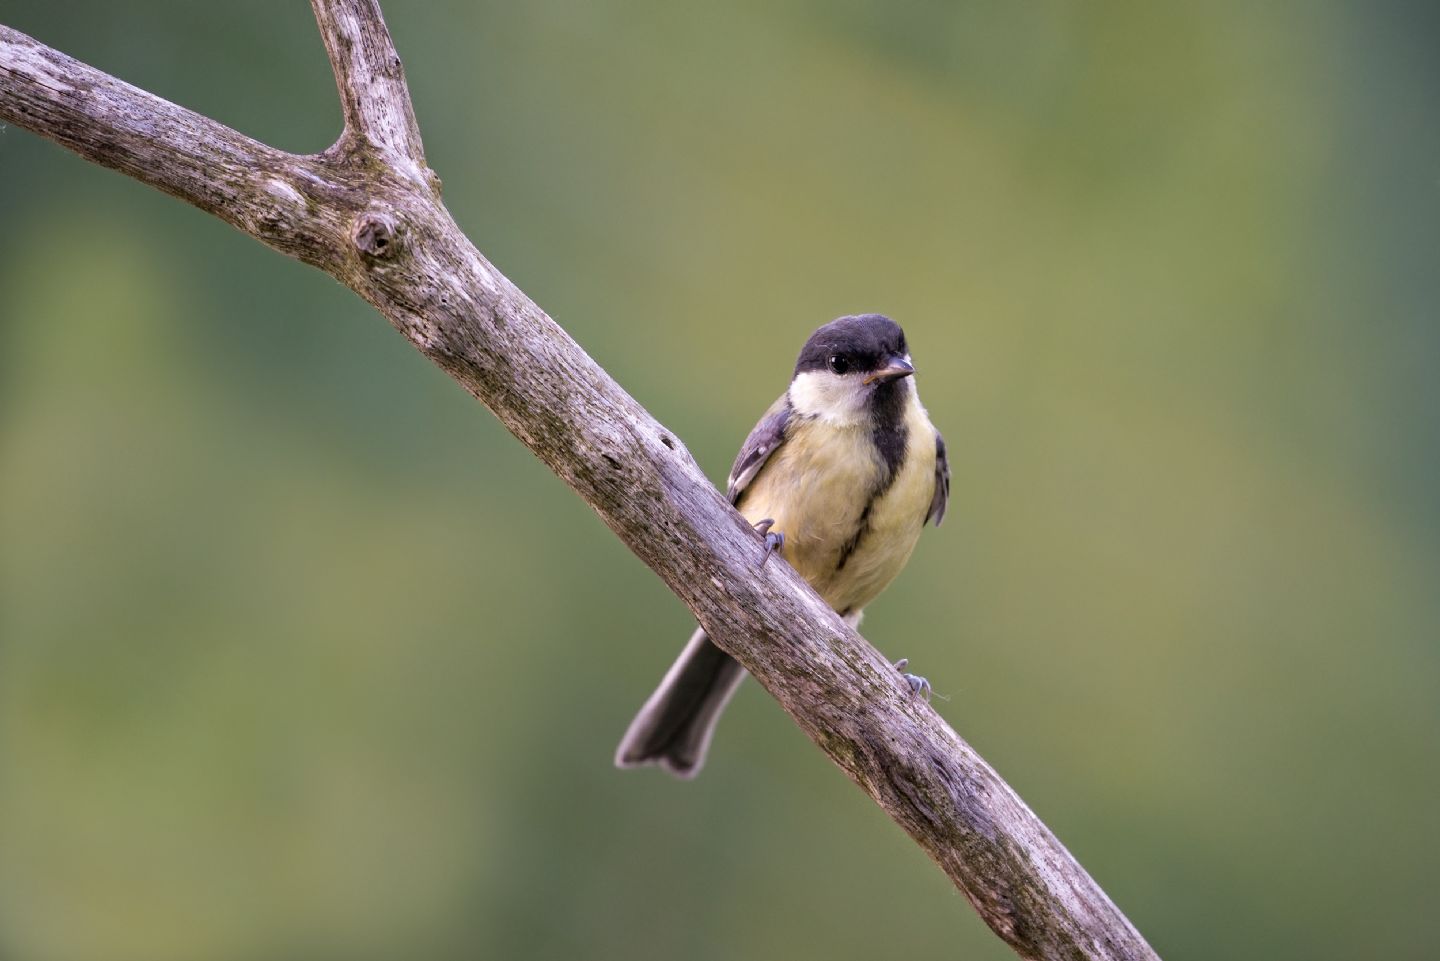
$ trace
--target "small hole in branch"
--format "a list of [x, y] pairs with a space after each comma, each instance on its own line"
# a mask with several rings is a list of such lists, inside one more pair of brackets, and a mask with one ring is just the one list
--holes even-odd
[[367, 211], [356, 217], [350, 238], [359, 252], [372, 258], [385, 258], [392, 257], [398, 241], [396, 225], [387, 214], [377, 211]]

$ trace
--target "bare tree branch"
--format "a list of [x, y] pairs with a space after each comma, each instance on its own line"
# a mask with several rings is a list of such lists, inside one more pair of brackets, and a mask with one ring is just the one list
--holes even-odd
[[241, 218], [240, 198], [255, 194], [260, 183], [255, 172], [280, 167], [288, 156], [214, 121], [131, 86], [13, 30], [0, 27], [0, 89], [5, 119], [37, 131], [89, 160], [120, 171], [222, 217], [244, 231], [255, 232]]
[[345, 106], [346, 132], [335, 146], [315, 157], [288, 155], [103, 74], [6, 27], [0, 27], [0, 117], [181, 198], [277, 249], [327, 270], [370, 302], [421, 351], [491, 409], [513, 433], [569, 484], [693, 612], [716, 643], [739, 660], [828, 755], [931, 855], [995, 932], [1026, 959], [1155, 959], [1154, 953], [1098, 886], [1006, 783], [907, 685], [885, 659], [837, 617], [787, 564], [757, 565], [762, 546], [753, 531], [708, 482], [683, 446], [473, 247], [444, 209], [424, 157], [399, 62], [375, 0], [312, 0]]
[[378, 0], [310, 0], [337, 82], [347, 134], [394, 156], [386, 158], [393, 164], [417, 171], [425, 169], [421, 137], [405, 81], [403, 68], [383, 19]]

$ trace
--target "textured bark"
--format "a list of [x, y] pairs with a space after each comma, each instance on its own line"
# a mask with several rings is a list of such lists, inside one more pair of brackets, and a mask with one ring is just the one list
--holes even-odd
[[682, 444], [638, 404], [561, 329], [472, 246], [440, 201], [438, 180], [427, 166], [401, 67], [375, 0], [311, 0], [340, 89], [346, 128], [335, 145], [317, 156], [283, 153], [105, 74], [0, 25], [0, 118], [185, 200], [280, 251], [331, 273], [376, 307], [409, 341], [493, 411], [514, 434], [571, 486], [692, 611], [716, 643], [737, 658], [825, 752], [930, 854], [995, 932], [1027, 959], [1154, 959], [1154, 953], [1103, 892], [1008, 785], [907, 685], [884, 658], [837, 617], [785, 563], [760, 566], [761, 540], [706, 479]]

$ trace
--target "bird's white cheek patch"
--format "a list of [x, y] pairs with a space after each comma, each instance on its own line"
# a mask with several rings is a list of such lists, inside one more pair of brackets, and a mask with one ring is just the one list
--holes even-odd
[[865, 388], [858, 378], [848, 378], [829, 371], [808, 371], [797, 375], [790, 388], [790, 401], [793, 409], [802, 416], [818, 418], [840, 424], [857, 422], [865, 417]]

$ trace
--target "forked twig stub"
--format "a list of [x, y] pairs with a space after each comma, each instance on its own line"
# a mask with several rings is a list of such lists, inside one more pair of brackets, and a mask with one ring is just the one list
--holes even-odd
[[347, 132], [378, 149], [397, 155], [424, 170], [425, 162], [420, 132], [405, 79], [403, 66], [386, 26], [377, 0], [310, 0], [336, 80]]

